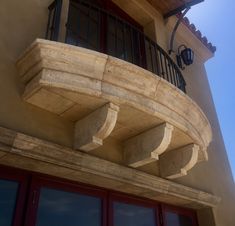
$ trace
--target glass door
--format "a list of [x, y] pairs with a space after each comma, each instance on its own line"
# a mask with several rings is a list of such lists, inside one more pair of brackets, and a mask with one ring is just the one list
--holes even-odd
[[28, 205], [29, 213], [27, 222], [27, 226], [96, 226], [103, 226], [105, 223], [104, 209], [105, 207], [105, 199], [104, 192], [94, 189], [84, 188], [80, 186], [66, 182], [62, 183], [44, 179], [40, 178], [34, 178], [31, 188], [31, 199], [29, 207]]
[[38, 207], [38, 211], [37, 215], [36, 226], [46, 226], [44, 225], [53, 226], [88, 226], [86, 225], [93, 226], [102, 226], [102, 202], [100, 198], [60, 190], [43, 187], [40, 192], [40, 197]]
[[196, 217], [195, 213], [192, 211], [180, 208], [169, 206], [165, 206], [164, 205], [163, 210], [164, 226], [197, 226]]
[[97, 188], [82, 184], [48, 176], [39, 175], [32, 172], [27, 172], [16, 169], [11, 169], [0, 166], [0, 226], [198, 226], [196, 214], [193, 210], [170, 206], [158, 203], [152, 200], [148, 200], [117, 192], [107, 190], [103, 188]]
[[132, 198], [126, 196], [124, 197], [120, 195], [111, 195], [110, 200], [109, 214], [110, 218], [110, 225], [113, 226], [156, 226], [158, 225], [157, 218], [157, 211], [158, 205], [157, 207], [156, 203], [148, 202]]
[[5, 226], [11, 226], [12, 224], [13, 219], [15, 210], [17, 196], [19, 184], [18, 182], [9, 180], [1, 179], [0, 180], [0, 225]]

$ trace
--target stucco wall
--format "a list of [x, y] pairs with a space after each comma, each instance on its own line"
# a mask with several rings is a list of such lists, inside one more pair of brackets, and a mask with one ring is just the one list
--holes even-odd
[[[0, 27], [1, 31], [0, 36], [0, 98], [1, 105], [0, 110], [0, 125], [9, 128], [40, 138], [68, 146], [72, 146], [73, 130], [73, 124], [67, 120], [23, 102], [20, 96], [24, 88], [17, 76], [17, 71], [15, 65], [16, 60], [26, 47], [35, 39], [44, 37], [48, 14], [47, 7], [51, 1], [49, 0], [24, 0], [20, 1], [14, 0], [2, 0], [0, 10]], [[213, 132], [213, 140], [208, 151], [209, 157], [209, 161], [197, 165], [187, 176], [177, 180], [179, 183], [209, 192], [219, 196], [222, 198], [221, 204], [213, 210], [217, 226], [234, 226], [235, 218], [235, 189], [218, 122], [207, 79], [202, 57], [196, 55], [194, 64], [185, 70], [184, 74], [187, 84], [187, 92], [190, 97], [196, 101], [206, 114], [212, 126]], [[167, 48], [167, 34], [169, 34], [169, 29], [164, 29], [165, 23], [158, 13], [153, 11], [151, 15], [155, 15], [156, 38], [163, 47]], [[192, 34], [186, 33], [182, 35], [188, 40]], [[150, 27], [154, 27], [150, 19], [148, 18], [146, 25], [150, 23]], [[183, 41], [181, 36], [178, 36], [178, 43]], [[195, 50], [198, 46], [190, 46]]]
[[195, 54], [195, 59], [193, 64], [185, 69], [183, 73], [186, 81], [187, 87], [186, 86], [187, 93], [201, 108], [209, 120], [212, 128], [213, 138], [208, 150], [208, 161], [197, 165], [197, 166], [190, 171], [189, 175], [176, 180], [179, 183], [183, 184], [207, 191], [217, 195], [222, 198], [221, 204], [216, 208], [212, 209], [215, 217], [216, 225], [220, 226], [227, 225], [235, 225], [235, 187], [224, 144], [215, 108], [212, 97], [204, 64], [210, 56], [203, 44], [191, 37], [192, 33], [186, 30], [184, 25], [180, 26], [176, 38], [176, 47], [180, 44], [186, 44], [194, 50]]
[[[222, 198], [221, 204], [216, 208], [213, 209], [213, 214], [215, 218], [215, 222], [217, 226], [230, 225], [235, 225], [235, 187], [224, 144], [218, 120], [209, 85], [205, 68], [205, 62], [214, 56], [187, 28], [186, 26], [181, 24], [177, 31], [174, 44], [174, 50], [177, 51], [177, 47], [182, 44], [185, 44], [194, 50], [195, 54], [194, 64], [182, 71], [187, 85], [186, 88], [187, 93], [202, 109], [211, 123], [213, 134], [213, 139], [208, 149], [209, 161], [199, 164], [190, 171], [189, 175], [176, 180], [175, 181], [182, 184], [200, 189], [217, 195]], [[158, 16], [155, 15], [156, 39], [166, 51], [169, 49], [169, 43], [173, 28], [177, 20], [174, 16], [166, 21], [161, 20]], [[207, 225], [213, 224], [208, 213], [208, 221], [203, 218], [205, 218], [204, 214], [199, 213], [200, 217], [200, 223]], [[161, 28], [161, 30], [156, 28]]]
[[0, 27], [1, 31], [0, 36], [0, 83], [0, 88], [1, 92], [0, 99], [1, 106], [0, 109], [0, 125], [9, 128], [29, 134], [65, 145], [71, 145], [72, 141], [73, 125], [59, 117], [28, 104], [24, 103], [20, 96], [24, 88], [21, 82], [19, 81], [15, 64], [17, 59], [24, 50], [38, 37], [44, 38], [47, 23], [48, 13], [47, 7], [51, 1], [49, 0], [36, 0], [12, 1], [4, 0], [1, 2], [0, 13]]
[[[187, 92], [199, 105], [207, 116], [211, 124], [213, 133], [213, 138], [208, 150], [208, 161], [197, 165], [189, 174], [188, 176], [177, 180], [177, 182], [190, 186], [192, 186], [216, 194], [222, 198], [221, 204], [216, 208], [213, 209], [216, 220], [217, 226], [228, 225], [234, 225], [235, 221], [235, 187], [231, 171], [227, 157], [218, 121], [209, 86], [204, 65], [196, 58], [193, 66], [185, 71], [185, 77], [187, 84]], [[194, 71], [195, 66], [198, 70]]]

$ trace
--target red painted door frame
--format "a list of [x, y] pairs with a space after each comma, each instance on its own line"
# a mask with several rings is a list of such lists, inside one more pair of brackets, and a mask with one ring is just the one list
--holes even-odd
[[120, 192], [112, 191], [106, 189], [67, 180], [46, 175], [42, 175], [37, 173], [0, 166], [0, 179], [10, 180], [19, 182], [19, 187], [17, 200], [13, 223], [12, 226], [35, 226], [36, 224], [37, 212], [40, 194], [40, 189], [44, 187], [59, 190], [93, 196], [96, 197], [101, 198], [102, 202], [102, 226], [113, 226], [113, 202], [115, 201], [135, 205], [152, 208], [155, 210], [156, 226], [167, 226], [164, 213], [168, 211], [190, 217], [193, 222], [193, 226], [198, 226], [196, 214], [194, 210], [164, 204], [151, 200], [134, 196], [129, 194], [125, 194]]
[[14, 210], [12, 226], [19, 226], [23, 225], [23, 221], [25, 209], [26, 207], [25, 203], [26, 201], [28, 188], [30, 179], [29, 178], [28, 174], [20, 170], [16, 170], [8, 167], [0, 167], [0, 179], [18, 182], [19, 185], [17, 193], [15, 210]]

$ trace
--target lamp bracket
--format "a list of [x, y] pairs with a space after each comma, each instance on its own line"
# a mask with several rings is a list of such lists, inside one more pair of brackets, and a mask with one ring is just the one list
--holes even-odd
[[175, 35], [180, 23], [181, 23], [182, 20], [190, 9], [190, 7], [189, 7], [187, 8], [186, 8], [182, 14], [181, 14], [176, 23], [172, 32], [170, 42], [170, 48], [168, 52], [169, 52], [170, 55], [173, 51], [174, 53], [173, 46]]

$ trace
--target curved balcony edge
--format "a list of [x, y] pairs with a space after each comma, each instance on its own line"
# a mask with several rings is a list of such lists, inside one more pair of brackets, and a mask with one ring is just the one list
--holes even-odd
[[[148, 71], [135, 65], [119, 59], [107, 55], [83, 48], [61, 43], [39, 39], [37, 39], [21, 56], [17, 62], [20, 78], [26, 86], [23, 96], [24, 100], [30, 103], [60, 115], [59, 111], [47, 109], [40, 104], [35, 102], [33, 97], [40, 89], [44, 88], [48, 90], [53, 89], [58, 89], [72, 93], [78, 93], [102, 99], [105, 102], [111, 102], [119, 106], [125, 104], [146, 113], [146, 117], [151, 116], [158, 118], [165, 122], [169, 123], [180, 130], [192, 139], [193, 143], [199, 146], [199, 154], [197, 162], [207, 160], [207, 148], [212, 139], [212, 132], [210, 124], [205, 115], [197, 104], [189, 97], [172, 84]], [[65, 103], [63, 107], [67, 107]]]

